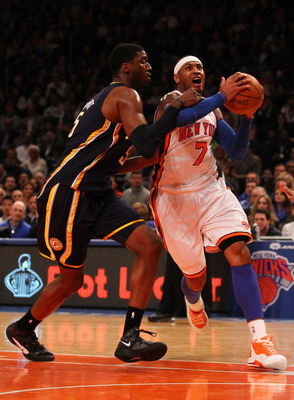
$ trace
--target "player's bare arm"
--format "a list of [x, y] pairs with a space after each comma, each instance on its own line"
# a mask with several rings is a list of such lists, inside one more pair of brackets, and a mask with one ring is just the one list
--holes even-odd
[[122, 122], [125, 132], [129, 136], [134, 129], [138, 126], [143, 124], [147, 124], [145, 117], [143, 113], [143, 104], [141, 99], [137, 91], [133, 89], [123, 86], [115, 88], [111, 91], [105, 100], [102, 109], [104, 116], [110, 121], [118, 123]]

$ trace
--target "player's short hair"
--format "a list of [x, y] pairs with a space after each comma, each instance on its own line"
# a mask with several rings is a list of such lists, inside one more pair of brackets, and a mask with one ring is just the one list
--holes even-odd
[[139, 45], [130, 43], [124, 43], [116, 46], [112, 51], [109, 58], [109, 65], [112, 75], [116, 75], [119, 71], [120, 68], [123, 63], [132, 61], [137, 55], [138, 52], [145, 51], [145, 49]]

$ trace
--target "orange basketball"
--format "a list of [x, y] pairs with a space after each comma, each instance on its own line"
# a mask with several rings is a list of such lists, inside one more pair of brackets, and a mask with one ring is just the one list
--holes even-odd
[[263, 101], [264, 91], [262, 86], [255, 77], [249, 74], [246, 75], [250, 78], [250, 88], [242, 91], [237, 94], [234, 98], [228, 101], [225, 105], [228, 110], [234, 113], [239, 114], [249, 114], [251, 110], [255, 108], [257, 105], [261, 106]]
[[275, 298], [277, 293], [277, 286], [273, 279], [271, 277], [267, 276], [260, 276], [262, 277], [258, 277], [258, 282], [260, 290], [263, 305], [271, 303]]

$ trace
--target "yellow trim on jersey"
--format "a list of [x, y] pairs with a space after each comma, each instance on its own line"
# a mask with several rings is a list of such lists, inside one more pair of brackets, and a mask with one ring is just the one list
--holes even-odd
[[118, 141], [119, 137], [118, 133], [122, 125], [122, 123], [118, 123], [113, 133], [113, 139], [112, 143], [104, 152], [100, 154], [94, 159], [92, 163], [85, 168], [84, 169], [76, 178], [73, 183], [71, 187], [76, 190], [77, 190], [80, 184], [80, 183], [84, 176], [86, 172], [92, 168], [96, 163], [102, 159], [107, 152], [110, 147], [111, 147]]
[[76, 190], [73, 196], [73, 199], [69, 213], [69, 216], [66, 228], [66, 248], [64, 252], [61, 256], [60, 259], [60, 263], [66, 266], [65, 262], [72, 252], [72, 237], [73, 223], [76, 213], [78, 203], [80, 196], [80, 192]]
[[[96, 139], [96, 137], [100, 135], [106, 131], [111, 123], [111, 122], [106, 119], [103, 125], [100, 129], [99, 129], [92, 132], [87, 139], [87, 140], [79, 145], [78, 148], [72, 150], [68, 156], [64, 158], [64, 159], [60, 165], [50, 176], [44, 185], [38, 197], [40, 197], [45, 189], [49, 181], [62, 169], [65, 164], [69, 161], [82, 149], [88, 145], [91, 141]], [[119, 128], [123, 124], [118, 124]]]
[[59, 184], [56, 184], [50, 191], [48, 199], [46, 206], [46, 215], [45, 222], [44, 237], [46, 244], [47, 249], [50, 251], [50, 258], [54, 260], [56, 259], [54, 254], [51, 248], [49, 240], [49, 229], [52, 209], [52, 206]]
[[142, 221], [144, 221], [144, 219], [139, 219], [134, 221], [133, 221], [126, 224], [120, 227], [109, 234], [103, 238], [104, 241], [108, 239], [110, 237], [117, 233], [119, 231], [135, 223]]

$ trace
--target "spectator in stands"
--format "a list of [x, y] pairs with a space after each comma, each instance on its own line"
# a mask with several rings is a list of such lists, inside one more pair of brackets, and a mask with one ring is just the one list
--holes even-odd
[[[278, 230], [275, 226], [271, 225], [270, 220], [270, 214], [268, 210], [264, 209], [256, 209], [256, 210], [253, 216], [254, 220], [254, 224], [257, 224], [259, 230], [260, 236], [280, 236], [282, 235], [280, 230]], [[256, 239], [256, 228], [253, 227], [252, 232], [253, 238]]]
[[254, 219], [255, 211], [258, 209], [266, 209], [269, 211], [270, 215], [270, 222], [272, 225], [277, 227], [279, 222], [274, 212], [273, 207], [272, 201], [268, 194], [261, 194], [256, 198], [250, 211], [249, 217], [248, 217], [251, 227], [254, 223]]
[[37, 209], [36, 195], [34, 194], [29, 197], [28, 205], [29, 209], [26, 213], [24, 220], [26, 222], [31, 226], [36, 225], [37, 223], [38, 216]]
[[244, 192], [238, 197], [238, 199], [241, 205], [244, 210], [249, 208], [251, 203], [250, 202], [250, 197], [252, 193], [252, 190], [257, 186], [255, 181], [248, 181], [246, 184]]
[[8, 228], [10, 235], [7, 237], [16, 238], [28, 238], [31, 226], [24, 221], [26, 214], [26, 209], [25, 204], [21, 201], [17, 201], [12, 204], [10, 212], [10, 216], [4, 223], [0, 224], [0, 228]]
[[[245, 177], [245, 190], [248, 182], [255, 182], [257, 187], [259, 184], [260, 186], [260, 176], [256, 172], [252, 171], [249, 172], [248, 171]], [[248, 194], [246, 190], [238, 196], [239, 203], [240, 202], [244, 200], [248, 200], [251, 190]], [[232, 173], [234, 177], [236, 176], [232, 170]]]
[[36, 193], [45, 182], [46, 177], [43, 172], [38, 171], [40, 172], [36, 172], [33, 176], [34, 180], [35, 179], [37, 184], [37, 188]]
[[17, 189], [16, 189], [12, 192], [11, 196], [14, 202], [17, 201], [22, 201], [23, 203], [23, 192], [21, 190]]
[[47, 176], [48, 170], [47, 164], [45, 160], [44, 159], [40, 157], [40, 150], [39, 146], [32, 144], [29, 148], [29, 161], [22, 163], [20, 167], [25, 168], [33, 175], [37, 172], [41, 172], [46, 176]]
[[5, 178], [3, 185], [4, 189], [5, 189], [6, 195], [12, 195], [12, 192], [17, 188], [16, 179], [14, 175], [7, 175]]
[[290, 213], [290, 201], [286, 195], [286, 194], [281, 191], [279, 187], [276, 187], [272, 201], [275, 214], [279, 221], [279, 229], [287, 219]]
[[30, 176], [29, 172], [25, 171], [24, 171], [20, 173], [18, 177], [18, 182], [17, 180], [18, 185], [21, 190], [23, 189], [24, 185], [30, 181]]
[[122, 198], [131, 206], [133, 206], [133, 204], [137, 202], [141, 202], [149, 206], [149, 199], [150, 191], [146, 188], [144, 187], [143, 182], [143, 174], [141, 170], [137, 171], [135, 171], [131, 173], [130, 182], [131, 187], [124, 190], [123, 190], [122, 194]]
[[253, 188], [251, 193], [249, 197], [248, 203], [249, 205], [248, 207], [244, 209], [245, 212], [248, 216], [250, 213], [252, 208], [255, 201], [258, 197], [259, 195], [266, 194], [266, 190], [261, 186], [257, 186]]
[[7, 220], [10, 216], [10, 211], [13, 203], [13, 199], [9, 195], [5, 195], [2, 201], [1, 207], [1, 211], [0, 224], [6, 222]]
[[286, 171], [286, 168], [284, 164], [282, 163], [277, 163], [274, 167], [273, 172], [274, 170], [273, 174], [273, 178], [276, 179], [281, 173]]
[[245, 177], [246, 182], [250, 182], [252, 181], [256, 182], [256, 185], [259, 186], [261, 181], [260, 176], [261, 175], [254, 171], [249, 171], [246, 175], [246, 179]]
[[22, 189], [23, 197], [23, 201], [27, 207], [29, 204], [29, 199], [30, 199], [33, 194], [34, 196], [35, 190], [34, 185], [30, 182], [29, 182], [25, 184]]

